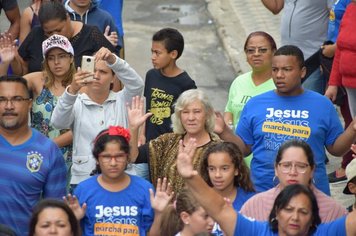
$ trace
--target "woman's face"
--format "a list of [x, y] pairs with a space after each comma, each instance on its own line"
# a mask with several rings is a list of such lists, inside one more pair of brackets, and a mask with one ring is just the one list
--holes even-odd
[[309, 185], [311, 180], [313, 176], [313, 171], [310, 166], [308, 162], [307, 157], [303, 149], [299, 147], [289, 147], [282, 153], [282, 157], [280, 161], [275, 168], [275, 174], [278, 178], [280, 182], [282, 188], [289, 185], [294, 184], [301, 184], [307, 186]]
[[46, 58], [48, 66], [50, 70], [55, 77], [61, 77], [66, 75], [70, 69], [71, 63], [73, 62], [73, 58], [70, 54], [59, 48], [53, 48], [47, 53]]
[[185, 107], [184, 108], [180, 113], [181, 122], [184, 128], [188, 134], [197, 134], [201, 133], [205, 131], [205, 125], [207, 117], [207, 115], [204, 106], [201, 101], [197, 100], [196, 100], [194, 101], [193, 101]]
[[208, 158], [208, 170], [209, 178], [211, 182], [216, 190], [221, 191], [230, 190], [234, 188], [234, 182], [235, 176], [239, 175], [238, 174], [238, 170], [235, 168], [234, 163], [233, 163], [229, 154], [225, 152], [219, 152], [215, 153], [211, 153]]
[[71, 25], [69, 17], [68, 16], [66, 20], [56, 19], [50, 20], [43, 24], [42, 26], [45, 36], [49, 37], [54, 34], [58, 34], [67, 37], [68, 39], [72, 38], [72, 34]]
[[196, 211], [191, 214], [186, 214], [185, 219], [183, 219], [184, 224], [185, 225], [183, 226], [188, 228], [182, 230], [187, 230], [191, 232], [192, 235], [199, 233], [206, 232], [211, 232], [213, 228], [214, 224], [214, 220], [210, 217], [202, 207], [199, 207]]
[[100, 167], [103, 176], [110, 179], [116, 179], [121, 178], [128, 163], [128, 154], [121, 150], [121, 147], [119, 143], [115, 141], [111, 141], [111, 142], [106, 143], [105, 148], [99, 155], [98, 159], [98, 163]]
[[38, 219], [37, 223], [35, 227], [35, 236], [42, 236], [53, 235], [64, 236], [73, 235], [70, 223], [68, 217], [68, 216], [65, 211], [59, 208], [46, 208], [38, 215]]
[[302, 236], [307, 235], [311, 225], [312, 221], [312, 210], [311, 203], [308, 197], [304, 194], [300, 194], [291, 198], [288, 204], [283, 208], [277, 212], [276, 217], [277, 222], [278, 220], [278, 231], [279, 235], [298, 236]]
[[269, 42], [265, 37], [261, 36], [257, 35], [259, 36], [254, 36], [250, 38], [247, 44], [245, 51], [247, 59], [247, 61], [252, 68], [253, 71], [258, 71], [271, 70], [271, 64], [272, 58], [274, 51], [272, 51], [271, 46]]

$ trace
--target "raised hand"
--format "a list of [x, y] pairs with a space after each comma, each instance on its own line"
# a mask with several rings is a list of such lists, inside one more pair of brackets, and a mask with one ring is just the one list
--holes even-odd
[[113, 31], [110, 33], [109, 34], [110, 30], [110, 26], [108, 26], [110, 25], [106, 26], [105, 30], [104, 35], [109, 42], [114, 46], [116, 47], [118, 44], [118, 36], [117, 32]]
[[196, 147], [196, 140], [192, 138], [190, 138], [188, 142], [184, 147], [183, 142], [183, 140], [180, 140], [179, 144], [179, 148], [177, 158], [177, 168], [180, 175], [184, 178], [188, 179], [196, 175], [198, 175], [198, 173], [194, 168], [192, 162], [195, 153]]
[[77, 94], [82, 87], [87, 85], [93, 82], [93, 79], [91, 79], [88, 77], [93, 76], [93, 73], [84, 71], [83, 72], [79, 66], [77, 70], [77, 71], [74, 75], [73, 79], [70, 86], [68, 90], [68, 92], [75, 95], [76, 94]]
[[174, 193], [172, 190], [170, 183], [168, 183], [167, 178], [164, 178], [163, 181], [159, 177], [157, 181], [156, 193], [151, 189], [149, 189], [150, 195], [150, 200], [152, 208], [157, 212], [162, 213], [163, 211], [168, 205], [173, 197]]
[[78, 200], [75, 195], [68, 194], [68, 195], [63, 197], [63, 199], [68, 206], [69, 206], [75, 215], [77, 219], [77, 220], [81, 220], [85, 215], [86, 210], [87, 206], [85, 202], [81, 207]]
[[116, 62], [116, 58], [114, 54], [108, 49], [104, 47], [103, 47], [99, 49], [95, 55], [95, 62], [100, 61], [98, 60], [103, 60], [107, 62], [107, 63], [111, 65], [115, 63]]
[[351, 146], [351, 150], [355, 153], [351, 155], [354, 157], [352, 158], [356, 158], [356, 144], [352, 144]]
[[10, 34], [4, 33], [0, 35], [0, 56], [2, 63], [9, 63], [15, 58], [16, 52], [17, 50], [15, 45], [16, 41], [13, 41]]
[[136, 96], [132, 98], [131, 106], [127, 105], [128, 117], [130, 129], [137, 129], [145, 122], [148, 117], [152, 115], [152, 113], [146, 113], [145, 115], [144, 106], [144, 98], [139, 96]]

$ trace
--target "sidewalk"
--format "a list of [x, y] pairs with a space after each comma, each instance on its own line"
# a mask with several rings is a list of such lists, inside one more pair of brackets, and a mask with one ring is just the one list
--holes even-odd
[[243, 48], [246, 37], [252, 32], [257, 31], [264, 31], [270, 34], [275, 39], [278, 48], [280, 45], [280, 15], [274, 15], [268, 10], [264, 6], [260, 0], [207, 0], [208, 5], [208, 9], [213, 18], [214, 18], [218, 33], [227, 54], [231, 61], [236, 73], [245, 72], [249, 71], [250, 68], [246, 61]]
[[[213, 19], [217, 29], [218, 35], [224, 47], [226, 53], [231, 62], [236, 74], [244, 73], [251, 70], [246, 61], [245, 54], [243, 48], [246, 38], [252, 31], [264, 31], [270, 34], [275, 40], [277, 44], [277, 48], [280, 47], [280, 15], [274, 15], [267, 9], [264, 6], [260, 0], [206, 0], [208, 9]], [[338, 182], [340, 183], [330, 184], [331, 193], [332, 197], [346, 207], [350, 206], [354, 200], [353, 195], [345, 195], [342, 192], [347, 182]], [[327, 172], [330, 173], [340, 166], [341, 157], [334, 157], [328, 154], [330, 162], [327, 166]]]

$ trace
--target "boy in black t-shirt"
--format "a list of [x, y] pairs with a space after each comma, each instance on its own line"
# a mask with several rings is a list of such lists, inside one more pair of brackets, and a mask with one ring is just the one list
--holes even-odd
[[142, 143], [147, 142], [165, 133], [172, 132], [172, 125], [170, 117], [174, 110], [173, 105], [182, 92], [190, 89], [197, 88], [194, 82], [186, 72], [177, 66], [176, 61], [182, 54], [184, 47], [184, 39], [182, 35], [178, 30], [171, 28], [163, 28], [154, 34], [152, 38], [152, 54], [151, 59], [154, 68], [147, 72], [145, 82], [144, 96], [146, 97], [146, 111], [152, 113], [152, 116], [146, 121], [145, 130], [145, 137], [141, 137], [140, 142]]

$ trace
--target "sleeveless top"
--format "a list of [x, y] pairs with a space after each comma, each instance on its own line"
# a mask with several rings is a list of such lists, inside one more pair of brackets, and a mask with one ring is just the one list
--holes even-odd
[[33, 15], [31, 23], [31, 29], [36, 26], [39, 26], [40, 24], [40, 22], [38, 16], [35, 12], [33, 8], [32, 7], [31, 5], [30, 7], [31, 11], [32, 9]]
[[[59, 130], [50, 125], [50, 122], [53, 110], [57, 103], [59, 97], [53, 95], [48, 88], [43, 87], [43, 88], [39, 96], [33, 101], [31, 115], [31, 126], [39, 131], [46, 136], [52, 139], [69, 130], [67, 129]], [[72, 153], [72, 144], [64, 147], [60, 148], [67, 164], [71, 163]]]

